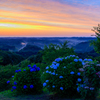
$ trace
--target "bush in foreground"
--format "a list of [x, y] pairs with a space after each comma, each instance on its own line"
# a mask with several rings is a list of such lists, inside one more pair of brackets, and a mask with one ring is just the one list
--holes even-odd
[[[21, 69], [14, 71], [16, 72], [13, 78], [13, 81], [12, 86], [13, 84], [11, 91], [17, 90], [16, 91], [16, 93], [19, 94], [38, 94], [42, 92], [42, 86], [43, 88], [40, 77], [41, 75], [40, 68], [35, 65], [31, 66], [32, 65], [27, 65], [29, 66], [25, 68], [21, 70]], [[8, 84], [10, 81], [7, 81]]]

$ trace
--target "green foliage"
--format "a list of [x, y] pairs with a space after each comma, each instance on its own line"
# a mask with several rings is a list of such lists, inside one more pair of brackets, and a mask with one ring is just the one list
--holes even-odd
[[41, 73], [40, 68], [35, 65], [32, 66], [32, 68], [29, 64], [28, 67], [26, 67], [22, 69], [17, 70], [14, 72], [16, 72], [14, 76], [12, 84], [13, 86], [12, 85], [12, 90], [11, 91], [17, 90], [16, 91], [16, 93], [19, 94], [37, 94], [42, 93], [42, 86], [43, 88], [41, 81], [40, 76], [41, 78]]
[[17, 54], [5, 51], [1, 51], [0, 49], [0, 65], [4, 65], [13, 64], [11, 65], [16, 64], [17, 64], [24, 59], [23, 57]]
[[[100, 64], [97, 64], [99, 63], [95, 61], [89, 62], [86, 61], [85, 65], [83, 67], [84, 72], [83, 73], [83, 81], [84, 79], [83, 83], [80, 83], [83, 84], [83, 87], [80, 88], [80, 92], [82, 96], [85, 100], [95, 100], [100, 87]], [[80, 84], [78, 85], [80, 86]]]
[[43, 73], [42, 78], [43, 82], [43, 86], [45, 87], [50, 91], [58, 93], [61, 95], [66, 95], [70, 97], [73, 95], [74, 96], [79, 95], [77, 91], [77, 85], [76, 87], [77, 80], [78, 78], [82, 78], [81, 74], [80, 77], [77, 73], [80, 71], [78, 70], [81, 66], [82, 68], [82, 59], [80, 59], [74, 55], [71, 55], [66, 57], [60, 58], [54, 59], [56, 60], [52, 62], [52, 65], [46, 67], [46, 71], [44, 72]]
[[43, 55], [42, 57], [44, 57], [42, 59], [44, 60], [41, 62], [48, 64], [49, 64], [55, 59], [59, 57], [63, 57], [61, 56], [65, 57], [71, 54], [75, 54], [73, 48], [68, 48], [67, 44], [68, 42], [67, 41], [64, 43], [59, 45], [55, 44], [51, 44], [47, 47], [48, 46], [45, 46], [43, 52], [42, 51]]
[[7, 80], [9, 80], [15, 73], [16, 68], [17, 70], [17, 66], [8, 65], [6, 66], [0, 66], [0, 91], [3, 91], [8, 89], [11, 88], [11, 85], [7, 85]]
[[34, 63], [32, 62], [37, 63], [41, 63], [42, 61], [42, 52], [39, 52], [35, 55], [30, 56], [27, 60], [31, 61], [30, 62], [30, 63]]
[[97, 40], [92, 41], [91, 44], [92, 45], [93, 45], [96, 52], [100, 54], [100, 24], [98, 24], [98, 27], [92, 27], [95, 28], [91, 30], [95, 32], [95, 37], [96, 35]]

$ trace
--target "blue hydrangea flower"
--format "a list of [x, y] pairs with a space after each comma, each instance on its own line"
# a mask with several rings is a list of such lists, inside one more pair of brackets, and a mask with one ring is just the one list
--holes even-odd
[[55, 88], [54, 84], [52, 87]]
[[81, 83], [81, 79], [80, 78], [77, 79], [79, 83], [80, 81]]
[[37, 69], [34, 68], [30, 69], [30, 72], [34, 72], [33, 71], [35, 72], [36, 70]]
[[11, 83], [9, 82], [11, 81], [7, 81], [7, 84]]
[[14, 85], [17, 85], [16, 81], [15, 83], [14, 81]]
[[63, 76], [59, 76], [59, 78], [63, 78]]
[[57, 66], [55, 65], [54, 64], [53, 69], [57, 69]]
[[33, 64], [33, 68], [36, 68], [38, 66], [34, 65]]
[[13, 75], [12, 77], [14, 77]]
[[78, 93], [80, 90], [80, 88], [78, 86], [77, 89]]
[[84, 61], [83, 63], [82, 61], [82, 65], [85, 65]]
[[52, 64], [56, 64], [55, 60], [54, 62], [53, 60]]
[[48, 65], [46, 68], [47, 69], [49, 69]]
[[73, 70], [72, 72], [71, 70], [70, 74], [74, 74]]
[[48, 69], [46, 72], [47, 73], [49, 73]]
[[55, 75], [55, 72], [53, 72], [52, 75]]
[[49, 80], [47, 80], [44, 82], [49, 82]]
[[63, 90], [63, 87], [60, 87], [60, 90]]
[[21, 70], [22, 69], [17, 70], [20, 72]]
[[83, 88], [85, 86], [82, 84], [79, 86]]
[[88, 59], [84, 59], [84, 61], [88, 61]]
[[40, 69], [41, 68], [37, 67], [37, 71], [40, 71]]
[[28, 87], [25, 85], [22, 87], [25, 89]]
[[13, 89], [11, 89], [11, 92], [13, 92]]
[[94, 87], [90, 87], [90, 90], [94, 90]]
[[32, 85], [30, 85], [31, 90], [34, 86]]
[[92, 60], [92, 59], [88, 59], [89, 62], [94, 60]]
[[75, 55], [72, 55], [72, 57], [75, 57]]
[[31, 67], [31, 65], [28, 65], [28, 67]]
[[79, 72], [76, 74], [79, 76], [82, 74]]
[[43, 83], [43, 87], [44, 87], [48, 84], [45, 83]]
[[14, 89], [16, 89], [16, 86], [11, 87]]
[[58, 68], [60, 64], [58, 63], [56, 65]]
[[26, 71], [26, 69], [22, 70], [25, 71]]
[[14, 72], [18, 73], [20, 71], [17, 70]]
[[62, 61], [62, 58], [56, 58], [55, 61], [57, 62]]
[[74, 59], [74, 62], [78, 62], [78, 59]]
[[80, 62], [82, 62], [82, 59], [79, 59]]

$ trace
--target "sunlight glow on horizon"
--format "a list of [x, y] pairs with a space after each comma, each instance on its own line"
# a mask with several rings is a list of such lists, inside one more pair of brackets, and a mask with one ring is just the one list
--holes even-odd
[[[62, 2], [58, 0], [50, 0], [52, 1], [46, 0], [29, 0], [31, 1], [23, 0], [1, 0], [0, 3], [0, 36], [41, 36], [45, 37], [46, 36], [55, 36], [53, 37], [63, 36], [67, 37], [68, 36], [90, 36], [94, 33], [90, 30], [94, 27], [92, 26], [97, 26], [98, 22], [100, 22], [100, 17], [99, 19], [100, 14], [97, 12], [100, 12], [100, 7], [96, 5], [100, 2], [96, 3], [95, 2], [95, 6], [93, 6], [93, 0], [91, 4], [85, 1], [84, 4], [81, 4], [81, 0], [79, 3], [78, 0], [74, 0], [66, 1], [62, 0]], [[76, 4], [73, 3], [75, 2]], [[77, 3], [77, 7], [76, 5]]]

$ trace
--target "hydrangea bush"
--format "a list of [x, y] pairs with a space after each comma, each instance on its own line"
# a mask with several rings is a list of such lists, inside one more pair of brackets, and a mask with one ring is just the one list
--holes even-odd
[[51, 65], [46, 67], [46, 71], [42, 73], [44, 74], [42, 76], [44, 80], [43, 83], [43, 87], [45, 87], [50, 91], [54, 92], [59, 93], [62, 95], [72, 96], [70, 95], [75, 94], [73, 95], [78, 94], [77, 89], [77, 81], [80, 81], [78, 82], [82, 81], [82, 76], [78, 69], [82, 67], [83, 64], [84, 66], [84, 64], [83, 60], [74, 55], [71, 55], [66, 57], [60, 58], [58, 58], [53, 61]]
[[85, 63], [82, 69], [81, 67], [79, 70], [81, 72], [83, 72], [83, 82], [79, 83], [78, 84], [77, 91], [80, 92], [80, 93], [85, 100], [95, 100], [100, 87], [100, 64], [97, 63], [99, 62], [93, 61], [91, 59], [91, 61], [87, 59], [85, 59]]
[[[42, 86], [43, 88], [40, 77], [41, 75], [41, 73], [40, 68], [35, 65], [31, 66], [32, 65], [28, 65], [28, 67], [23, 68], [25, 69], [20, 69], [15, 71], [15, 75], [13, 76], [11, 77], [13, 77], [13, 81], [12, 86], [13, 84], [11, 91], [17, 90], [16, 91], [16, 93], [19, 94], [37, 94], [42, 92]], [[11, 82], [8, 80], [7, 83], [8, 84]]]

